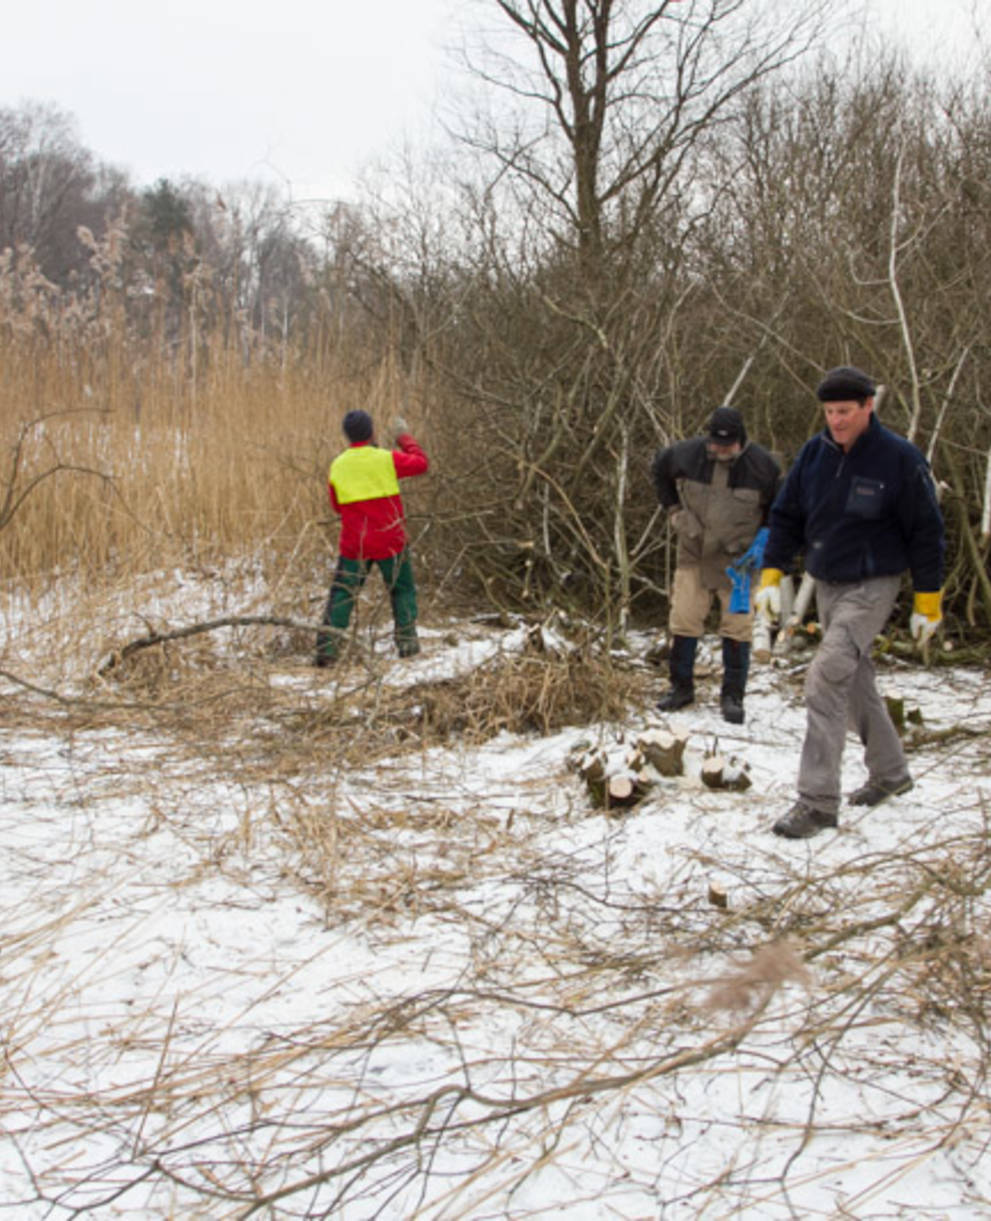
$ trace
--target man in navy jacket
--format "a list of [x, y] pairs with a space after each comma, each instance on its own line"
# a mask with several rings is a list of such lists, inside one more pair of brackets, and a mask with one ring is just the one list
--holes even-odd
[[798, 801], [772, 827], [776, 835], [804, 839], [838, 823], [842, 753], [848, 722], [863, 742], [868, 781], [850, 796], [851, 803], [871, 806], [913, 787], [901, 743], [877, 689], [870, 654], [872, 643], [892, 612], [905, 570], [910, 572], [914, 590], [913, 637], [924, 643], [941, 622], [941, 592], [945, 543], [943, 522], [926, 459], [912, 443], [883, 427], [874, 415], [875, 383], [859, 369], [846, 366], [829, 371], [816, 390], [825, 412], [826, 428], [803, 446], [772, 507], [757, 606], [772, 616], [780, 613], [779, 582], [801, 550], [807, 571], [813, 576], [823, 638], [805, 679], [807, 726], [798, 775]]

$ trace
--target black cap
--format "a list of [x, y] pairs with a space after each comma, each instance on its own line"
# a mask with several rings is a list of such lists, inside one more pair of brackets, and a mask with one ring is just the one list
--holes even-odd
[[369, 441], [373, 434], [373, 422], [371, 416], [363, 410], [352, 410], [345, 415], [342, 426], [345, 434], [350, 442], [357, 443]]
[[872, 379], [862, 371], [852, 366], [841, 366], [828, 371], [816, 390], [817, 396], [821, 402], [862, 401], [875, 395], [876, 387]]
[[720, 406], [715, 409], [709, 421], [709, 438], [718, 444], [728, 445], [734, 442], [742, 442], [745, 438], [745, 431], [741, 415], [733, 408], [726, 406]]

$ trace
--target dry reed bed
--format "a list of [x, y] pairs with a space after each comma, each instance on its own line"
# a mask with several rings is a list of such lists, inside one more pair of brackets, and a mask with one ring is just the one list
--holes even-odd
[[[85, 809], [130, 797], [138, 820], [121, 851], [139, 863], [142, 842], [168, 832], [176, 848], [169, 872], [148, 893], [182, 896], [223, 879], [228, 902], [262, 909], [288, 880], [315, 905], [325, 930], [355, 955], [317, 1020], [272, 1015], [267, 998], [316, 983], [305, 963], [245, 959], [200, 975], [201, 1006], [155, 991], [87, 1036], [72, 1019], [73, 977], [52, 994], [42, 986], [48, 945], [115, 885], [120, 862], [102, 854], [69, 907], [51, 899], [48, 923], [9, 924], [2, 945], [21, 999], [6, 1010], [1, 1119], [25, 1158], [24, 1207], [151, 1216], [480, 1216], [533, 1208], [533, 1181], [561, 1200], [648, 1198], [716, 1122], [728, 1154], [681, 1168], [681, 1204], [694, 1212], [768, 1206], [827, 1171], [806, 1152], [814, 1140], [851, 1137], [875, 1192], [939, 1155], [970, 1176], [971, 1203], [982, 1201], [991, 969], [986, 900], [991, 864], [986, 810], [964, 803], [953, 835], [937, 833], [830, 865], [728, 845], [719, 865], [735, 876], [731, 910], [709, 908], [698, 881], [712, 865], [711, 848], [681, 844], [656, 887], [623, 870], [628, 822], [590, 813], [562, 764], [493, 773], [485, 744], [506, 731], [543, 737], [576, 723], [615, 733], [643, 681], [579, 653], [506, 655], [463, 677], [391, 688], [373, 657], [331, 675], [272, 682], [285, 665], [262, 630], [244, 634], [234, 655], [190, 641], [136, 658], [99, 690], [65, 704], [26, 692], [7, 699], [4, 722], [42, 740], [57, 732], [75, 754], [67, 771], [52, 767], [50, 798]], [[246, 998], [235, 1022], [213, 1029], [207, 1000], [229, 989]], [[955, 748], [974, 770], [987, 761], [986, 739]], [[703, 1119], [705, 1096], [725, 1091], [739, 1104]], [[24, 1053], [48, 1063], [87, 1067], [37, 1076]]]
[[[275, 589], [288, 565], [298, 574], [326, 569], [332, 542], [327, 536], [326, 469], [341, 446], [340, 420], [351, 407], [370, 409], [386, 430], [401, 398], [412, 426], [429, 432], [432, 395], [406, 384], [388, 357], [367, 360], [356, 373], [343, 351], [324, 361], [289, 362], [260, 357], [246, 364], [239, 352], [213, 348], [200, 374], [192, 380], [181, 358], [164, 347], [146, 351], [117, 331], [99, 345], [70, 333], [47, 340], [10, 332], [0, 317], [0, 563], [5, 579], [37, 598], [62, 578], [80, 576], [90, 587], [108, 590], [128, 579], [175, 566], [224, 564], [231, 555], [255, 554]], [[409, 500], [413, 512], [426, 490], [410, 489]]]

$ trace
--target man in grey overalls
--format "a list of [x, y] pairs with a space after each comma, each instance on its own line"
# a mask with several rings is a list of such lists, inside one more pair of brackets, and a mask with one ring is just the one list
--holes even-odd
[[694, 668], [696, 648], [714, 598], [720, 603], [719, 633], [722, 641], [723, 676], [719, 702], [724, 720], [742, 724], [753, 627], [752, 609], [732, 610], [732, 584], [726, 569], [740, 560], [767, 519], [768, 511], [781, 483], [780, 465], [766, 449], [748, 438], [741, 414], [729, 406], [718, 406], [709, 418], [707, 435], [686, 439], [656, 452], [650, 468], [659, 503], [667, 510], [678, 544], [669, 618], [670, 653], [669, 658], [670, 688], [657, 703], [661, 711], [673, 711], [694, 703]]

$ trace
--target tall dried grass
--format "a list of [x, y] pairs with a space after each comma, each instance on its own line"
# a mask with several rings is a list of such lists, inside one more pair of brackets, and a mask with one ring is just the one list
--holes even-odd
[[325, 490], [326, 465], [341, 446], [339, 422], [345, 411], [363, 406], [384, 423], [397, 407], [398, 387], [390, 359], [370, 359], [359, 373], [332, 352], [309, 363], [266, 357], [248, 362], [225, 351], [202, 354], [195, 382], [183, 357], [115, 340], [95, 359], [86, 334], [21, 334], [0, 317], [0, 564], [7, 580], [27, 592], [43, 590], [55, 575], [75, 574], [91, 585], [175, 565], [212, 563], [223, 557], [252, 555], [264, 566], [296, 553], [304, 573], [317, 557], [324, 569], [330, 545], [324, 526], [330, 517]]

